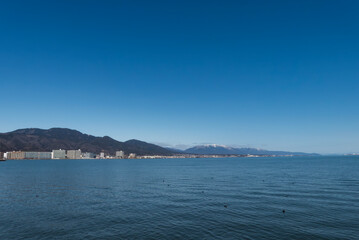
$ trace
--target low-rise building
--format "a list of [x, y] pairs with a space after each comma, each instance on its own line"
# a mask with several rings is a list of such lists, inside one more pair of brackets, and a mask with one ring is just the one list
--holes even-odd
[[3, 159], [4, 157], [4, 153], [2, 152], [0, 152], [0, 159]]
[[52, 153], [52, 159], [65, 159], [66, 157], [66, 150], [58, 149], [60, 150], [53, 150]]
[[81, 159], [81, 151], [80, 149], [78, 150], [68, 150], [67, 153], [67, 158], [70, 159]]
[[105, 158], [105, 153], [103, 152], [100, 153], [100, 158], [103, 159]]
[[121, 158], [121, 159], [125, 157], [124, 152], [125, 151], [116, 151], [116, 156], [115, 154], [116, 158]]
[[129, 155], [129, 159], [135, 159], [136, 158], [136, 154], [134, 153], [130, 153]]
[[86, 153], [82, 153], [82, 158], [85, 159], [91, 159], [96, 158], [96, 155], [94, 153], [88, 152], [84, 152]]

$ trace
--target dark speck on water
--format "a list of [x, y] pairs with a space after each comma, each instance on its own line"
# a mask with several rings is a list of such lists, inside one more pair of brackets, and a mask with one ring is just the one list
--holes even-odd
[[[161, 159], [143, 160], [139, 159], [69, 160], [17, 160], [4, 162], [0, 167], [0, 240], [25, 239], [266, 239], [280, 240], [292, 239], [296, 240], [309, 239], [359, 239], [359, 156], [314, 156], [310, 157], [233, 158]], [[162, 180], [168, 186], [156, 184]]]

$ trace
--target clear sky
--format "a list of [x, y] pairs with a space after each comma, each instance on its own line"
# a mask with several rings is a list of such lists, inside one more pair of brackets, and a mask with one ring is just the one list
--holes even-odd
[[330, 153], [359, 152], [359, 0], [260, 1], [249, 0], [243, 1], [146, 1], [73, 1], [15, 1], [0, 1], [0, 133], [22, 128], [33, 127], [43, 128], [62, 127], [76, 129], [89, 134], [100, 136], [108, 135], [120, 141], [134, 138], [158, 144], [182, 147], [195, 144], [210, 143], [256, 147], [274, 150], [283, 150]]

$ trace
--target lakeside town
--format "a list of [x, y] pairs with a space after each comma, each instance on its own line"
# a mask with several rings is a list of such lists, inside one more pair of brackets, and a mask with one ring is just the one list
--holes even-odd
[[115, 155], [109, 155], [104, 152], [97, 154], [89, 152], [82, 152], [81, 149], [75, 150], [69, 150], [59, 149], [57, 150], [53, 150], [50, 152], [23, 151], [0, 152], [0, 158], [7, 160], [36, 159], [65, 159], [104, 159], [113, 158], [120, 159], [127, 158], [132, 159], [137, 158], [136, 153], [130, 153], [127, 155], [122, 151], [116, 151]]
[[[56, 150], [52, 150], [51, 152], [22, 151], [0, 152], [0, 160], [38, 160], [61, 159], [142, 159], [175, 158], [212, 158], [235, 157], [274, 157], [277, 155], [257, 155], [245, 154], [247, 155], [229, 154], [225, 155], [221, 154], [184, 154], [162, 155], [138, 155], [134, 153], [125, 154], [125, 152], [121, 150], [120, 151], [116, 151], [114, 155], [106, 154], [103, 152], [97, 154], [89, 152], [82, 152], [81, 149], [75, 150], [67, 150], [60, 149]], [[288, 156], [293, 156], [291, 155], [285, 155]]]

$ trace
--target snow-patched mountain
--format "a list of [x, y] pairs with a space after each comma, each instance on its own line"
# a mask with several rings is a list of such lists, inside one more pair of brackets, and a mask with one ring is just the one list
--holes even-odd
[[310, 155], [307, 153], [297, 152], [277, 151], [273, 151], [255, 148], [236, 148], [228, 146], [222, 145], [212, 144], [209, 144], [205, 145], [201, 145], [197, 146], [187, 149], [183, 152], [193, 154], [208, 154], [229, 155], [233, 154], [238, 155], [248, 155], [246, 154], [255, 155]]

